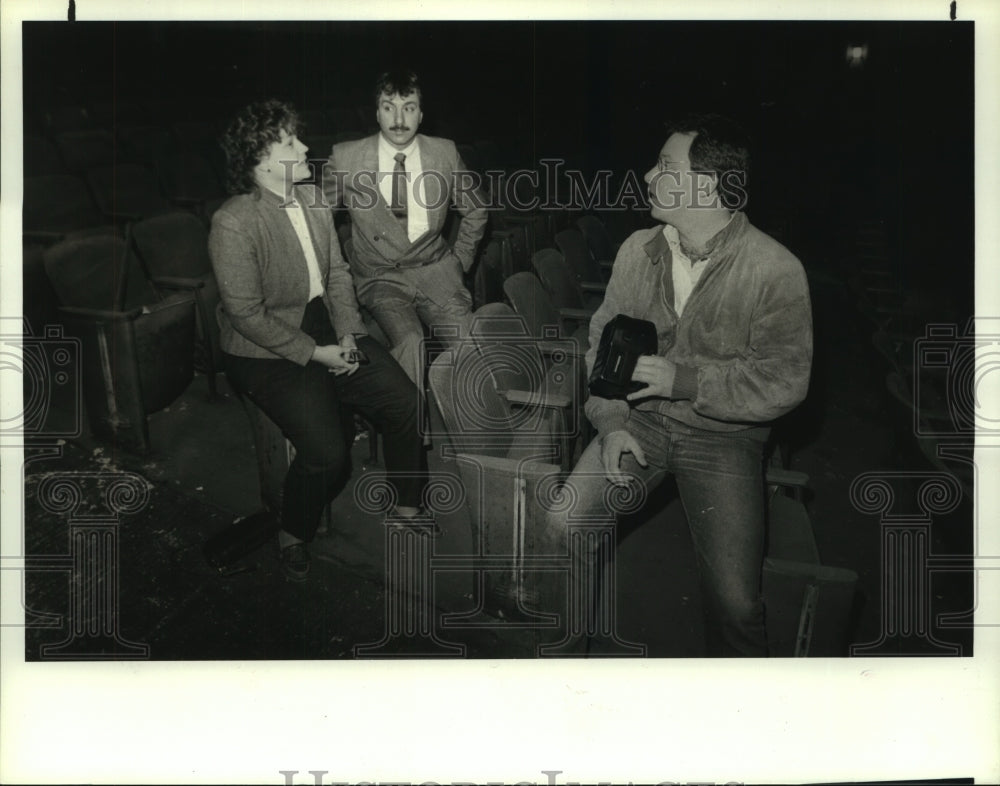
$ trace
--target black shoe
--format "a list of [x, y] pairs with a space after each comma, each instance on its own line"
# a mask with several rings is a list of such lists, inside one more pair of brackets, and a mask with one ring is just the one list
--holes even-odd
[[305, 582], [310, 569], [310, 556], [306, 544], [299, 542], [280, 549], [279, 559], [285, 577], [294, 582]]

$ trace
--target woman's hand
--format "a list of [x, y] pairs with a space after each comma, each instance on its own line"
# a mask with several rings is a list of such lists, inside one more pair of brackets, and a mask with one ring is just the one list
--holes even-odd
[[360, 363], [348, 361], [349, 354], [355, 350], [356, 346], [346, 346], [345, 344], [354, 345], [354, 339], [350, 336], [350, 341], [340, 344], [318, 345], [314, 348], [312, 359], [328, 367], [330, 373], [337, 375], [345, 374], [352, 375], [358, 368]]

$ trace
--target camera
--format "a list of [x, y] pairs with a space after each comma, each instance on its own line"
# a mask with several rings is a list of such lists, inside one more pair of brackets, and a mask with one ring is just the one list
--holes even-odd
[[656, 327], [652, 322], [618, 314], [606, 324], [603, 330], [589, 382], [589, 390], [593, 395], [609, 399], [623, 399], [629, 394], [645, 387], [643, 383], [633, 382], [631, 378], [640, 355], [656, 355], [658, 346]]
[[[1000, 371], [1000, 330], [990, 333], [981, 330], [991, 321], [993, 328], [1000, 328], [998, 320], [970, 319], [962, 336], [956, 324], [929, 324], [925, 335], [914, 343], [914, 427], [916, 436], [955, 437], [1000, 432], [1000, 414], [993, 404], [995, 397], [990, 395], [989, 373]], [[1000, 377], [993, 376], [993, 392]]]
[[0, 349], [0, 369], [20, 372], [23, 395], [21, 412], [12, 417], [0, 419], [0, 434], [35, 439], [52, 439], [77, 437], [81, 434], [82, 410], [81, 363], [81, 344], [78, 338], [64, 336], [62, 325], [47, 325], [42, 336], [33, 336], [27, 319], [17, 321], [22, 331], [18, 334], [0, 333], [0, 340], [6, 346], [20, 346], [20, 358], [6, 349]]

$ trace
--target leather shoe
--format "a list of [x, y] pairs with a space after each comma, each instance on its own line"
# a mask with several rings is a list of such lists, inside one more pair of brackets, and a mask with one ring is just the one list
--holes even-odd
[[310, 556], [305, 543], [295, 543], [280, 550], [279, 559], [285, 577], [294, 582], [305, 582], [310, 569]]

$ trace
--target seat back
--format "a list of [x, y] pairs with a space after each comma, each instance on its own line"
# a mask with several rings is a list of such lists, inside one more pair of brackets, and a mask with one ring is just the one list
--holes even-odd
[[532, 272], [520, 272], [506, 279], [503, 285], [504, 292], [516, 313], [524, 319], [530, 334], [536, 337], [545, 336], [548, 328], [560, 331], [561, 320], [558, 312], [538, 277]]
[[584, 237], [594, 259], [598, 261], [612, 261], [615, 255], [614, 247], [606, 227], [599, 217], [592, 215], [585, 215], [578, 218], [575, 223]]
[[543, 249], [533, 254], [532, 261], [534, 269], [553, 302], [557, 308], [570, 308], [581, 309], [585, 306], [583, 296], [578, 281], [571, 273], [563, 257], [562, 253], [554, 249]]
[[502, 245], [497, 239], [490, 239], [482, 244], [475, 269], [473, 290], [474, 302], [477, 307], [485, 304], [502, 300], [504, 275]]
[[586, 240], [580, 230], [573, 227], [558, 231], [555, 236], [555, 244], [561, 252], [568, 268], [577, 281], [599, 282], [603, 280], [602, 272], [589, 247]]
[[129, 254], [126, 241], [117, 235], [102, 234], [67, 239], [48, 249], [45, 255], [45, 270], [61, 305], [105, 310], [122, 311], [157, 302], [159, 298], [133, 255]]
[[[545, 364], [535, 342], [529, 333], [524, 319], [504, 303], [490, 303], [479, 308], [474, 314], [470, 329], [470, 333], [486, 363], [497, 391], [516, 390], [528, 392], [543, 390], [545, 385]], [[521, 419], [514, 415], [511, 422], [512, 428], [517, 428]]]
[[515, 273], [530, 270], [530, 257], [528, 239], [528, 227], [515, 224], [492, 233], [502, 244], [503, 262], [505, 278]]
[[146, 218], [132, 225], [131, 233], [140, 257], [150, 275], [196, 278], [212, 274], [211, 261], [208, 252], [208, 233], [202, 222], [194, 215], [185, 211], [175, 211]]
[[769, 649], [773, 656], [843, 656], [848, 654], [849, 636], [853, 621], [854, 599], [858, 576], [853, 570], [822, 565], [808, 511], [801, 500], [775, 492], [769, 497], [767, 515], [767, 548], [763, 571], [762, 584]]
[[470, 328], [470, 334], [487, 368], [496, 390], [502, 396], [512, 395], [513, 405], [506, 401], [510, 429], [516, 434], [519, 456], [521, 447], [529, 449], [558, 447], [558, 454], [568, 470], [570, 458], [569, 440], [576, 432], [578, 399], [574, 393], [577, 367], [570, 352], [558, 352], [558, 359], [547, 359], [541, 351], [537, 337], [531, 335], [524, 319], [504, 303], [491, 303], [475, 311]]
[[452, 448], [456, 451], [503, 458], [507, 456], [514, 439], [511, 427], [512, 419], [509, 406], [497, 389], [487, 361], [472, 342], [465, 342], [455, 351], [441, 353], [431, 364], [428, 370], [429, 388], [444, 421]]
[[855, 597], [858, 575], [854, 570], [778, 559], [769, 557], [765, 560], [762, 580], [766, 609], [766, 625], [770, 655], [778, 657], [835, 657], [848, 655]]

